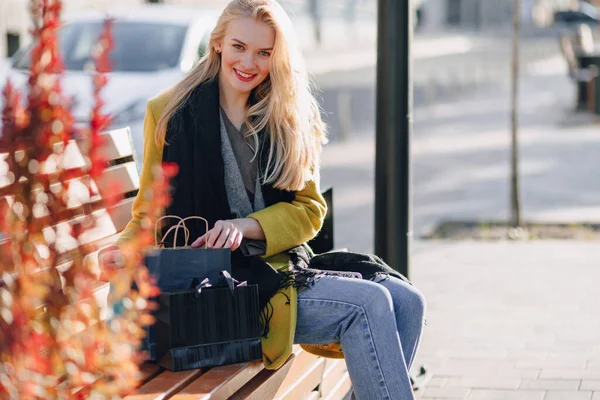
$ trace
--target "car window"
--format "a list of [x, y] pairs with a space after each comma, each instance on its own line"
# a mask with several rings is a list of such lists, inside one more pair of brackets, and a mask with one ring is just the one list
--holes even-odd
[[[157, 71], [177, 67], [179, 60], [187, 27], [183, 25], [162, 23], [124, 22], [117, 22], [113, 24], [112, 30], [114, 45], [111, 55], [111, 69], [116, 72], [142, 72]], [[93, 66], [91, 56], [93, 50], [102, 31], [102, 22], [95, 23], [74, 23], [68, 24], [61, 28], [58, 34], [60, 51], [62, 55], [65, 68], [69, 70], [91, 70]], [[13, 67], [19, 69], [25, 69], [29, 68], [31, 53], [30, 48], [14, 61]]]
[[596, 18], [598, 15], [598, 10], [596, 5], [590, 4], [584, 2], [580, 2], [579, 7], [579, 11], [584, 14], [591, 17]]

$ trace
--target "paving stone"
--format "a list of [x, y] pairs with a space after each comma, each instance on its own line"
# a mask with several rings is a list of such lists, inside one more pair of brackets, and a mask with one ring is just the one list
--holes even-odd
[[[581, 383], [580, 390], [585, 390], [600, 391], [600, 380], [595, 380], [584, 379]], [[600, 376], [597, 377], [600, 378]]]
[[465, 348], [461, 349], [443, 349], [439, 350], [436, 354], [438, 358], [453, 358], [476, 359], [501, 359], [506, 358], [507, 353], [506, 350], [488, 349], [489, 350], [480, 349]]
[[477, 388], [486, 389], [518, 389], [521, 380], [518, 378], [505, 377], [487, 376], [477, 377], [448, 378], [445, 387]]
[[427, 383], [426, 387], [429, 388], [440, 388], [444, 387], [447, 382], [447, 378], [435, 377], [434, 377]]
[[580, 380], [555, 380], [533, 379], [527, 379], [520, 382], [519, 389], [531, 389], [554, 390], [578, 390], [580, 386]]
[[424, 390], [422, 397], [424, 399], [429, 399], [433, 398], [440, 399], [464, 399], [468, 394], [470, 389], [466, 388], [429, 388], [429, 387]]
[[593, 400], [600, 400], [600, 392], [593, 392], [592, 399]]
[[440, 376], [453, 377], [469, 376], [472, 377], [489, 376], [510, 377], [529, 378], [533, 379], [539, 376], [540, 369], [518, 369], [514, 367], [514, 362], [508, 362], [492, 360], [478, 359], [445, 359], [440, 362], [436, 363], [435, 374]]
[[532, 369], [551, 369], [568, 368], [581, 369], [586, 368], [589, 362], [579, 359], [572, 359], [568, 360], [522, 360], [515, 362], [515, 368]]
[[544, 400], [591, 400], [592, 392], [572, 391], [548, 391]]
[[542, 379], [592, 379], [600, 377], [600, 370], [578, 369], [543, 369], [540, 374], [539, 378]]
[[546, 392], [544, 391], [536, 391], [520, 390], [516, 391], [510, 390], [489, 390], [473, 389], [466, 398], [468, 400], [544, 400]]

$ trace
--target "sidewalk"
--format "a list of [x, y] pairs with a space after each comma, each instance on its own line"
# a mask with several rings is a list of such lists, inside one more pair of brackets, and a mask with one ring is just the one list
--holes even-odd
[[522, 400], [600, 400], [600, 321], [597, 308], [600, 303], [600, 291], [596, 290], [600, 277], [600, 248], [597, 243], [564, 241], [538, 242], [523, 243], [433, 242], [414, 255], [412, 262], [412, 279], [428, 300], [427, 324], [415, 366], [426, 365], [434, 377], [418, 395], [418, 399]]
[[[418, 240], [419, 235], [440, 220], [454, 218], [505, 218], [508, 214], [509, 117], [508, 86], [504, 82], [457, 101], [418, 108], [414, 110], [413, 160], [413, 196], [415, 240], [412, 245], [410, 277], [426, 296], [428, 303], [428, 322], [415, 366], [426, 364], [434, 377], [418, 395], [418, 399], [565, 400], [600, 400], [600, 321], [598, 317], [600, 270], [600, 246], [594, 242], [556, 241], [509, 242], [463, 242]], [[521, 82], [520, 99], [521, 171], [525, 219], [600, 222], [600, 183], [597, 160], [600, 153], [600, 125], [592, 119], [580, 118], [572, 113], [574, 89], [568, 80], [561, 59], [554, 58], [532, 64]], [[357, 132], [352, 141], [328, 144], [323, 155], [322, 186], [334, 186], [336, 246], [363, 252], [373, 252], [374, 133]]]

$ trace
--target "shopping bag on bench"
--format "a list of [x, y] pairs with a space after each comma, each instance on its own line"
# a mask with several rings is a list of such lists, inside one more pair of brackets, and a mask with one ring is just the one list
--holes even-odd
[[142, 348], [148, 350], [151, 360], [172, 371], [222, 365], [260, 359], [262, 354], [260, 342], [260, 313], [258, 299], [258, 285], [240, 284], [231, 277], [231, 254], [229, 249], [219, 249], [176, 247], [179, 230], [184, 230], [186, 247], [190, 237], [184, 222], [190, 219], [202, 219], [208, 231], [208, 222], [200, 217], [190, 217], [183, 219], [176, 217], [180, 220], [163, 235], [163, 243], [172, 231], [174, 248], [157, 248], [147, 253], [145, 262], [161, 293], [157, 299], [158, 309], [155, 313], [156, 323], [148, 328]]
[[216, 286], [210, 287], [207, 279], [195, 288], [189, 290], [161, 293], [158, 299], [159, 307], [156, 317], [157, 353], [159, 365], [172, 371], [179, 371], [198, 368], [207, 368], [262, 359], [262, 351], [259, 319], [260, 313], [257, 285], [247, 285], [233, 280], [227, 271], [222, 271], [220, 280]]
[[[155, 242], [155, 248], [150, 250], [145, 254], [144, 261], [149, 273], [154, 279], [161, 292], [171, 292], [193, 288], [200, 282], [206, 279], [213, 283], [217, 283], [221, 271], [231, 272], [231, 254], [230, 249], [191, 248], [186, 246], [189, 239], [189, 231], [184, 223], [191, 219], [201, 220], [205, 224], [208, 231], [208, 224], [206, 220], [200, 217], [189, 217], [185, 219], [175, 216], [164, 216], [156, 221], [155, 228], [157, 232], [162, 221], [166, 219], [177, 219], [178, 223], [172, 226], [164, 233], [161, 243]], [[156, 327], [152, 325], [146, 328], [146, 335], [142, 342], [141, 349], [148, 352], [150, 361], [157, 361], [156, 346]], [[179, 231], [184, 231], [186, 247], [177, 247]], [[173, 239], [173, 247], [165, 249], [164, 244], [172, 235]]]

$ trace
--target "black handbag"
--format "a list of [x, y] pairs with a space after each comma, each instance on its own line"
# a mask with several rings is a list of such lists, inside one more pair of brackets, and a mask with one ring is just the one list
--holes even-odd
[[[148, 252], [144, 258], [149, 271], [162, 293], [155, 300], [158, 304], [158, 310], [154, 312], [156, 323], [148, 328], [146, 337], [142, 342], [142, 349], [148, 351], [150, 360], [172, 371], [223, 365], [260, 359], [262, 355], [260, 339], [260, 315], [257, 284], [236, 286], [237, 281], [231, 278], [231, 254], [230, 249], [186, 248], [158, 248]], [[186, 233], [185, 243], [190, 239], [184, 222], [189, 219], [202, 219], [208, 231], [208, 222], [201, 217], [189, 217], [181, 220], [164, 234], [163, 240], [173, 229], [175, 237], [173, 243], [177, 243], [178, 230], [183, 228]]]

